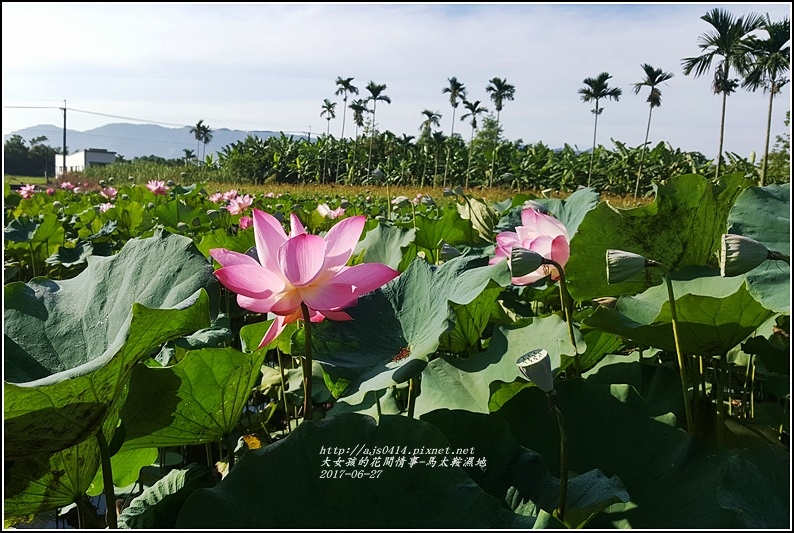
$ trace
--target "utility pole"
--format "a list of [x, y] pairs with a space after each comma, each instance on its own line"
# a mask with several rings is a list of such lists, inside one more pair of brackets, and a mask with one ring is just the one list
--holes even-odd
[[64, 100], [64, 107], [61, 109], [63, 113], [63, 134], [62, 157], [62, 174], [66, 174], [66, 151], [67, 147], [66, 142], [66, 100]]

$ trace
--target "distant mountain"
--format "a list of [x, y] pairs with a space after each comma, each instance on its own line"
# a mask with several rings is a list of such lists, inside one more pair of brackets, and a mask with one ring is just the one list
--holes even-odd
[[[69, 154], [88, 148], [100, 148], [115, 152], [129, 160], [138, 157], [154, 155], [169, 159], [184, 158], [184, 149], [192, 150], [199, 158], [205, 151], [205, 145], [197, 145], [196, 139], [190, 132], [190, 127], [171, 128], [155, 125], [120, 123], [115, 123], [85, 131], [67, 130], [66, 144]], [[206, 154], [219, 152], [226, 146], [245, 139], [249, 134], [264, 139], [273, 136], [279, 136], [280, 132], [266, 131], [244, 131], [221, 128], [212, 131], [212, 139], [206, 146]], [[44, 144], [57, 148], [62, 146], [63, 128], [53, 125], [37, 125], [12, 132], [4, 136], [4, 142], [14, 134], [20, 135], [27, 141], [40, 136], [46, 136], [48, 140]]]

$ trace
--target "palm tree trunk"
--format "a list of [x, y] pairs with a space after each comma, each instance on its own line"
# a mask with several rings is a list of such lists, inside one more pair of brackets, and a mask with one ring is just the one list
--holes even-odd
[[495, 163], [497, 155], [498, 145], [500, 114], [499, 110], [497, 112], [496, 135], [494, 142], [494, 146], [492, 156], [492, 160], [490, 176], [489, 181], [489, 188], [491, 188], [493, 184], [493, 180], [495, 169]]
[[[342, 128], [340, 137], [340, 141], [343, 141], [344, 137], [345, 125], [346, 114], [347, 104], [347, 97], [345, 97], [343, 101], [344, 108], [343, 109], [343, 117]], [[334, 182], [337, 182], [339, 178], [339, 170], [341, 159], [337, 153], [337, 162]]]
[[596, 102], [595, 114], [594, 133], [593, 144], [592, 148], [589, 168], [588, 177], [587, 187], [589, 188], [591, 184], [592, 173], [596, 144], [597, 126], [598, 112], [599, 108], [598, 106], [598, 102]]
[[762, 163], [762, 169], [760, 182], [760, 186], [764, 186], [766, 182], [766, 177], [767, 173], [769, 149], [771, 127], [773, 100], [776, 89], [776, 83], [773, 81], [770, 88], [770, 95], [768, 109], [768, 114], [766, 135], [764, 157]]
[[451, 147], [449, 144], [452, 140], [454, 135], [455, 113], [456, 109], [453, 105], [452, 125], [451, 129], [451, 133], [448, 142], [445, 169], [443, 184], [443, 187], [446, 188], [447, 178], [448, 174], [449, 162]]
[[468, 163], [467, 168], [465, 184], [465, 188], [468, 189], [469, 185], [469, 179], [470, 175], [471, 165], [473, 150], [473, 145], [474, 127], [472, 127], [472, 131], [470, 139]]
[[715, 177], [715, 181], [719, 179], [720, 175], [720, 170], [721, 166], [723, 149], [724, 141], [724, 129], [726, 110], [727, 96], [727, 92], [724, 91], [723, 94], [722, 111], [721, 120], [720, 137], [718, 154], [716, 172]]
[[649, 117], [646, 132], [645, 141], [643, 145], [637, 178], [634, 195], [634, 200], [636, 200], [638, 195], [638, 191], [641, 178], [642, 171], [644, 159], [647, 147], [650, 127], [651, 123], [651, 118], [653, 107], [652, 105], [650, 106]]
[[372, 125], [372, 130], [370, 138], [370, 143], [368, 159], [367, 172], [367, 180], [371, 175], [371, 167], [372, 153], [374, 142], [374, 137], [376, 129], [375, 114], [376, 108], [376, 104], [377, 100], [373, 100]]

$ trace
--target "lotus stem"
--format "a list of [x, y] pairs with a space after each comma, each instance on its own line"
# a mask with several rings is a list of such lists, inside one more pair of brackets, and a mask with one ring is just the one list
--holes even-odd
[[674, 293], [671, 279], [668, 271], [659, 265], [664, 271], [664, 278], [667, 288], [669, 301], [671, 309], [671, 320], [674, 338], [674, 341], [679, 368], [687, 427], [687, 432], [692, 433], [694, 429], [691, 406], [689, 400], [688, 387], [684, 360], [680, 344]]
[[286, 397], [286, 386], [284, 378], [284, 372], [282, 360], [282, 354], [280, 349], [276, 348], [276, 351], [278, 360], [280, 376], [281, 384], [281, 392], [284, 405], [286, 421], [287, 423], [287, 433], [291, 433], [291, 420], [289, 412], [288, 405]]
[[407, 414], [409, 418], [414, 418], [415, 406], [416, 398], [418, 390], [418, 382], [416, 377], [409, 379], [409, 394], [408, 399]]
[[379, 396], [378, 391], [372, 390], [374, 391], [372, 391], [375, 397], [375, 404], [378, 418], [378, 422], [380, 419], [382, 414], [380, 401], [379, 400]]
[[104, 488], [104, 492], [107, 510], [107, 524], [110, 529], [118, 529], [116, 503], [116, 499], [113, 480], [110, 453], [109, 446], [101, 427], [96, 433], [96, 437], [99, 447]]
[[566, 507], [568, 483], [568, 456], [567, 437], [564, 426], [564, 421], [561, 408], [558, 401], [557, 391], [553, 390], [547, 396], [551, 409], [554, 413], [557, 421], [560, 438], [560, 484], [559, 501], [557, 509], [557, 517], [560, 521], [564, 522]]
[[559, 263], [549, 259], [544, 259], [544, 263], [552, 264], [556, 268], [559, 274], [560, 299], [568, 329], [570, 341], [574, 349], [574, 366], [576, 374], [574, 377], [581, 376], [581, 365], [575, 338], [571, 313], [569, 302], [569, 296], [567, 291], [566, 280], [563, 268]]
[[301, 301], [305, 331], [305, 343], [304, 356], [302, 361], [304, 392], [304, 421], [311, 420], [313, 408], [312, 407], [312, 364], [311, 331], [311, 324], [309, 311], [307, 305]]

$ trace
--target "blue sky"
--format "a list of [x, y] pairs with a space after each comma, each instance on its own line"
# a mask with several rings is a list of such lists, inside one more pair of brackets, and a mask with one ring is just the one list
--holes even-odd
[[[368, 81], [384, 84], [393, 104], [377, 104], [377, 126], [399, 134], [418, 135], [424, 108], [442, 113], [441, 131], [450, 134], [452, 109], [443, 89], [453, 75], [466, 85], [469, 100], [478, 100], [494, 111], [486, 87], [492, 77], [504, 78], [516, 87], [515, 101], [506, 102], [500, 118], [507, 138], [558, 147], [566, 143], [586, 149], [592, 145], [593, 115], [578, 94], [584, 79], [606, 71], [612, 75], [609, 85], [623, 90], [619, 103], [608, 101], [598, 123], [598, 143], [613, 149], [611, 138], [635, 147], [643, 142], [648, 113], [647, 88], [635, 95], [631, 84], [643, 79], [642, 62], [675, 74], [662, 88], [662, 107], [654, 110], [650, 140], [715, 157], [718, 148], [721, 99], [710, 91], [711, 74], [698, 78], [682, 75], [681, 59], [699, 55], [698, 36], [712, 28], [699, 18], [712, 8], [721, 7], [738, 16], [754, 12], [779, 20], [791, 14], [790, 4], [333, 4], [43, 4], [3, 2], [3, 133], [39, 124], [62, 124], [59, 108], [65, 99], [69, 108], [172, 125], [194, 125], [200, 118], [212, 128], [324, 133], [328, 122], [320, 116], [324, 98], [338, 102], [330, 133], [341, 135], [343, 102], [335, 94], [337, 77], [351, 77], [364, 98]], [[728, 98], [725, 149], [745, 157], [752, 151], [763, 153], [768, 95], [741, 90]], [[75, 111], [68, 114], [68, 128], [82, 131], [107, 123], [132, 121]], [[790, 85], [774, 101], [772, 136], [786, 131], [783, 121], [791, 102]], [[454, 130], [468, 140], [470, 124], [458, 120], [462, 107], [457, 108]], [[17, 109], [8, 106], [44, 106], [52, 109]], [[354, 134], [348, 111], [345, 135]]]

